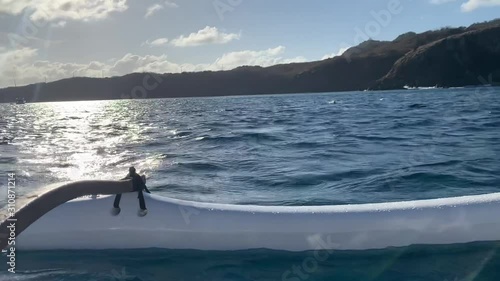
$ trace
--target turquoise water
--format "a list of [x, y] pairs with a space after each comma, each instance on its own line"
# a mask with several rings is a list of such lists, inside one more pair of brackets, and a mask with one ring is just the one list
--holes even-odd
[[[128, 166], [133, 165], [148, 176], [148, 185], [153, 193], [176, 198], [208, 202], [269, 205], [324, 205], [411, 200], [500, 192], [500, 97], [498, 88], [483, 87], [472, 89], [462, 89], [237, 97], [219, 97], [215, 98], [27, 104], [22, 106], [1, 104], [0, 136], [12, 140], [10, 144], [0, 146], [0, 172], [15, 171], [18, 194], [22, 196], [54, 183], [85, 179], [119, 179], [125, 175]], [[17, 275], [0, 274], [3, 280], [493, 280], [500, 271], [496, 243], [477, 243], [472, 245], [421, 246], [375, 251], [340, 252], [323, 253], [324, 260], [314, 259], [316, 252], [292, 253], [261, 250], [237, 252], [207, 252], [156, 250], [124, 251], [19, 252]], [[0, 205], [5, 205], [6, 193], [0, 197]]]

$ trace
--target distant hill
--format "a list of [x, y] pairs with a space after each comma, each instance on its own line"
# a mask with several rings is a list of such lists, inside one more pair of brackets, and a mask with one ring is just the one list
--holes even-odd
[[245, 66], [228, 71], [213, 71], [173, 74], [135, 73], [119, 77], [105, 78], [72, 78], [46, 83], [0, 89], [0, 102], [13, 102], [20, 97], [25, 98], [28, 102], [41, 101], [62, 101], [140, 98], [195, 97], [214, 96], [272, 94], [316, 92], [351, 91], [369, 89], [379, 90], [400, 89], [405, 86], [418, 87], [439, 86], [444, 87], [480, 85], [488, 79], [494, 83], [500, 82], [500, 19], [492, 21], [474, 24], [469, 27], [447, 28], [419, 33], [409, 32], [401, 35], [392, 41], [381, 41], [369, 40], [349, 49], [341, 56], [321, 61], [277, 65], [269, 67]]
[[473, 85], [484, 83], [491, 77], [493, 81], [500, 81], [500, 26], [476, 30], [469, 30], [460, 34], [444, 38], [422, 46], [415, 50], [409, 52], [397, 61], [386, 75], [377, 82], [376, 89], [389, 89], [400, 88], [406, 85], [413, 87], [431, 86], [446, 87]]

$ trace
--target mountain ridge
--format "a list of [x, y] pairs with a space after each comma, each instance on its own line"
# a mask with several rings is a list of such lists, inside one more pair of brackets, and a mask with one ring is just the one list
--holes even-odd
[[492, 21], [474, 24], [468, 27], [446, 28], [419, 33], [409, 32], [402, 34], [392, 41], [383, 41], [369, 40], [349, 49], [340, 56], [318, 61], [274, 65], [269, 67], [253, 66], [243, 66], [227, 71], [211, 71], [157, 74], [153, 73], [133, 73], [122, 76], [103, 78], [75, 77], [63, 79], [48, 83], [42, 83], [0, 89], [0, 102], [13, 102], [18, 98], [23, 98], [29, 102], [92, 100], [139, 98], [195, 97], [320, 92], [355, 91], [368, 89], [377, 90], [401, 89], [405, 86], [414, 87], [426, 87], [430, 86], [451, 87], [485, 84], [480, 77], [488, 77], [493, 81], [500, 81], [500, 18]]

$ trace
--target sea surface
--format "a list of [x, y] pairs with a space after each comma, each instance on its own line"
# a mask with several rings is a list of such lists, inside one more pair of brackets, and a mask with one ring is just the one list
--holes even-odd
[[[148, 177], [148, 185], [153, 193], [175, 198], [207, 202], [267, 205], [328, 205], [424, 199], [500, 192], [500, 88], [480, 87], [465, 89], [438, 89], [393, 91], [174, 99], [41, 103], [21, 105], [0, 104], [0, 143], [5, 139], [0, 148], [0, 207], [6, 204], [7, 172], [15, 172], [18, 197], [24, 197], [58, 183], [86, 179], [119, 179], [125, 176], [130, 165]], [[18, 252], [16, 274], [5, 273], [6, 266], [2, 260], [0, 280], [291, 280], [500, 280], [499, 243], [473, 243], [465, 245], [419, 246], [372, 251], [340, 251], [326, 252], [328, 259], [306, 272], [293, 273], [315, 252], [293, 253], [261, 249], [248, 251], [220, 252], [156, 250], [116, 251], [64, 251]]]

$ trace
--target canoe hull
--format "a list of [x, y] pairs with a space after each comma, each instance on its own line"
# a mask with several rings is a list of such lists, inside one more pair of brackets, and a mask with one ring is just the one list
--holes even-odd
[[317, 250], [359, 250], [406, 246], [414, 244], [448, 244], [500, 240], [500, 221], [496, 214], [500, 212], [500, 194], [494, 194], [432, 200], [358, 205], [307, 207], [285, 207], [243, 206], [189, 202], [145, 194], [146, 203], [149, 211], [145, 217], [138, 216], [138, 201], [136, 193], [129, 193], [122, 196], [120, 214], [114, 217], [111, 213], [114, 196], [103, 196], [92, 199], [79, 199], [68, 202], [52, 210], [29, 227], [17, 238], [16, 245], [18, 249], [38, 250], [55, 249], [129, 249], [152, 248], [210, 250], [241, 250], [262, 248], [292, 251]]

